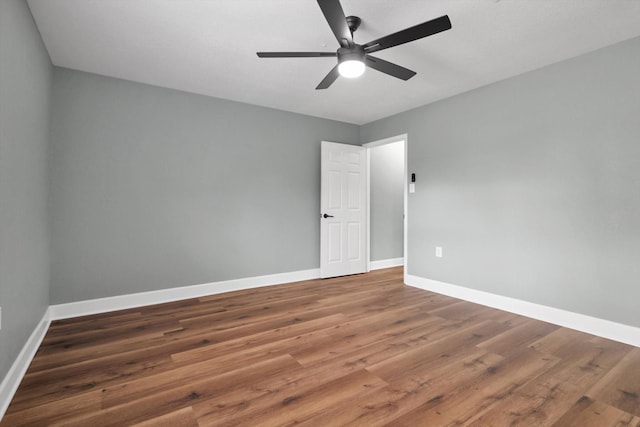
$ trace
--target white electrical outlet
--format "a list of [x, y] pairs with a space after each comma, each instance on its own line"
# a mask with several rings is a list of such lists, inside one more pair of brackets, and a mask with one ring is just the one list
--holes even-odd
[[443, 256], [443, 251], [442, 247], [437, 246], [435, 249], [435, 256], [439, 258], [442, 258]]

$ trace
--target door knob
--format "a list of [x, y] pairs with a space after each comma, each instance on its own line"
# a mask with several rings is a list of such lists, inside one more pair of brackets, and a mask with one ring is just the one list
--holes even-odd
[[329, 215], [325, 213], [324, 215], [323, 213], [323, 218], [330, 218], [334, 217], [333, 215]]

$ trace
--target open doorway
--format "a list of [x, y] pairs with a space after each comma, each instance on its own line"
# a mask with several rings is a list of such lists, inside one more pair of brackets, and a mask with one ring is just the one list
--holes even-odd
[[367, 148], [369, 205], [368, 214], [369, 234], [368, 232], [369, 252], [368, 257], [370, 270], [404, 265], [406, 272], [406, 246], [407, 196], [407, 135], [398, 136], [372, 142], [362, 145]]

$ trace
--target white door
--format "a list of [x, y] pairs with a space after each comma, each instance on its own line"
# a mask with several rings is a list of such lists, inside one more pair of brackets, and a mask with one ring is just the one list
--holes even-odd
[[340, 276], [365, 272], [367, 268], [367, 212], [366, 151], [365, 147], [321, 141], [321, 251], [320, 274], [323, 278]]

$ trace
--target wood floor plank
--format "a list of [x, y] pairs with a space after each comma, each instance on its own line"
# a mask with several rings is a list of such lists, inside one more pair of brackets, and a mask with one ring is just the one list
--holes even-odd
[[492, 364], [484, 365], [485, 369], [472, 379], [465, 382], [465, 386], [452, 388], [439, 394], [437, 402], [428, 402], [420, 406], [393, 422], [399, 426], [429, 425], [467, 425], [479, 416], [501, 402], [506, 401], [511, 405], [514, 395], [525, 385], [558, 362], [557, 358], [551, 356], [529, 351], [525, 349], [508, 358], [504, 357]]
[[246, 366], [252, 366], [265, 359], [269, 360], [281, 356], [291, 357], [289, 353], [290, 349], [302, 345], [305, 340], [313, 340], [315, 336], [323, 333], [320, 331], [313, 331], [306, 334], [270, 342], [243, 352], [234, 353], [220, 352], [216, 353], [212, 352], [207, 354], [207, 357], [201, 357], [196, 360], [191, 359], [176, 365], [175, 369], [169, 370], [150, 376], [105, 388], [103, 392], [103, 406], [108, 407], [128, 401], [137, 395], [141, 395], [151, 392], [157, 388], [170, 388], [196, 380], [204, 376], [221, 377], [234, 370]]
[[398, 355], [389, 358], [367, 368], [387, 381], [391, 381], [400, 376], [404, 376], [408, 372], [418, 371], [426, 365], [431, 369], [435, 366], [445, 365], [458, 354], [462, 353], [467, 349], [474, 349], [476, 343], [480, 342], [486, 335], [504, 330], [505, 326], [491, 321], [487, 321], [482, 323], [470, 326], [455, 333], [449, 334], [442, 338], [408, 350]]
[[91, 392], [77, 393], [72, 396], [40, 404], [35, 404], [25, 408], [16, 409], [10, 408], [0, 422], [0, 426], [44, 426], [52, 424], [56, 422], [65, 420], [78, 414], [95, 412], [100, 410], [101, 406], [101, 395], [100, 391], [96, 390]]
[[291, 307], [301, 307], [306, 309], [317, 305], [318, 295], [311, 294], [306, 296], [298, 296], [287, 298], [283, 298], [276, 301], [265, 302], [231, 310], [219, 311], [209, 314], [204, 314], [179, 320], [180, 325], [185, 326], [194, 326], [207, 325], [215, 327], [219, 324], [224, 324], [225, 327], [232, 327], [238, 324], [245, 324], [247, 319], [256, 320], [267, 320], [273, 317], [281, 316], [281, 309], [285, 309]]
[[470, 423], [468, 427], [539, 426], [550, 425], [556, 421], [571, 408], [573, 404], [580, 396], [579, 388], [556, 378], [550, 378], [545, 381], [532, 381], [520, 389], [515, 391], [511, 397], [495, 404], [477, 417]]
[[118, 355], [107, 362], [103, 359], [96, 363], [90, 360], [83, 364], [74, 364], [61, 370], [53, 375], [49, 372], [38, 372], [25, 376], [22, 387], [14, 398], [12, 403], [15, 410], [27, 409], [35, 404], [42, 404], [69, 397], [92, 390], [97, 390], [142, 376], [151, 376], [153, 372], [161, 371], [161, 367], [170, 368], [172, 361], [168, 355], [155, 355], [147, 353], [138, 355], [139, 359], [134, 358], [131, 354]]
[[132, 427], [199, 427], [199, 424], [193, 412], [193, 408], [190, 406], [188, 407], [182, 408], [175, 411], [134, 424]]
[[404, 285], [402, 268], [394, 268], [332, 279], [319, 279], [231, 292], [53, 322], [9, 407], [0, 426], [233, 426], [339, 425], [390, 426], [626, 426], [640, 427], [640, 348]]
[[156, 332], [163, 332], [179, 327], [179, 323], [174, 319], [166, 317], [161, 320], [146, 318], [142, 318], [129, 321], [123, 324], [97, 328], [89, 330], [85, 330], [73, 333], [68, 333], [55, 339], [49, 339], [40, 347], [40, 352], [44, 354], [53, 354], [61, 352], [65, 352], [69, 349], [80, 349], [121, 340], [124, 335], [129, 339], [134, 339], [139, 335], [147, 335]]
[[333, 406], [352, 397], [366, 395], [374, 393], [386, 385], [381, 379], [366, 370], [358, 370], [331, 381], [322, 383], [311, 389], [297, 390], [293, 386], [284, 399], [272, 399], [273, 403], [256, 411], [246, 411], [238, 415], [221, 418], [211, 414], [207, 417], [203, 417], [198, 420], [202, 426], [239, 426], [260, 425], [262, 419], [268, 418], [271, 425], [278, 426], [296, 425]]
[[75, 333], [89, 330], [91, 331], [102, 330], [134, 320], [142, 318], [141, 311], [122, 313], [112, 312], [110, 316], [105, 318], [97, 318], [94, 316], [87, 316], [70, 319], [55, 320], [51, 322], [51, 326], [42, 342], [42, 346], [46, 346], [49, 340], [62, 336], [66, 336], [71, 333]]
[[[474, 427], [495, 426], [541, 426], [553, 424], [570, 409], [583, 393], [603, 377], [614, 366], [620, 361], [626, 352], [619, 351], [626, 346], [616, 345], [607, 346], [587, 340], [579, 343], [571, 342], [572, 352], [569, 347], [562, 344], [541, 347], [536, 345], [537, 350], [547, 349], [559, 357], [559, 361], [544, 373], [515, 392], [511, 398], [500, 402], [469, 425]], [[553, 331], [551, 340], [555, 343], [559, 334]]]
[[141, 345], [141, 343], [156, 339], [163, 339], [164, 335], [161, 330], [137, 335], [134, 337], [123, 336], [110, 342], [82, 348], [74, 348], [64, 349], [58, 353], [49, 355], [44, 352], [39, 351], [29, 367], [34, 371], [44, 370], [58, 367], [68, 363], [79, 362], [94, 358], [112, 354], [115, 348], [123, 351]]
[[512, 352], [518, 352], [523, 346], [525, 347], [560, 328], [559, 326], [539, 321], [537, 322], [526, 322], [518, 325], [500, 334], [490, 338], [479, 344], [478, 346], [499, 354], [507, 355]]
[[552, 425], [552, 427], [623, 427], [627, 426], [634, 427], [638, 426], [638, 418], [628, 413], [599, 401], [595, 401], [586, 396], [582, 396], [559, 420]]
[[313, 346], [294, 350], [291, 354], [301, 365], [307, 365], [320, 361], [334, 358], [351, 351], [355, 348], [361, 348], [380, 341], [390, 337], [401, 335], [439, 323], [439, 319], [433, 316], [429, 317], [419, 306], [414, 306], [410, 309], [390, 310], [377, 319], [378, 328], [371, 330], [371, 320], [366, 317], [342, 324], [326, 330], [326, 339], [316, 341]]
[[[65, 363], [61, 362], [45, 370], [30, 370], [26, 375], [23, 381], [24, 388], [40, 392], [39, 396], [45, 396], [48, 389], [60, 388], [61, 381], [66, 382], [65, 392], [70, 389], [67, 383], [92, 384], [96, 387], [109, 385], [110, 380], [115, 380], [120, 376], [132, 380], [141, 376], [156, 374], [163, 371], [156, 361], [163, 362], [170, 360], [171, 354], [207, 345], [213, 342], [222, 342], [231, 337], [249, 335], [256, 328], [246, 328], [238, 327], [232, 329], [229, 334], [225, 331], [215, 332], [206, 332], [199, 335], [189, 335], [185, 337], [175, 334], [156, 340], [147, 340], [147, 346], [141, 349], [129, 350], [131, 346], [115, 348], [110, 352], [99, 357], [93, 357], [86, 360], [69, 360]], [[307, 316], [293, 317], [289, 316], [281, 320], [274, 322], [266, 322], [266, 330], [275, 329], [307, 320]], [[20, 389], [14, 399], [14, 403], [22, 401], [25, 394]], [[170, 369], [176, 369], [175, 364], [165, 368]]]
[[166, 388], [160, 382], [153, 393], [141, 393], [115, 406], [103, 405], [104, 409], [71, 417], [59, 425], [73, 426], [123, 426], [147, 420], [150, 416], [172, 412], [217, 395], [225, 391], [239, 386], [245, 382], [260, 375], [267, 375], [273, 372], [285, 372], [300, 366], [290, 356], [284, 355], [253, 364], [245, 368], [239, 369], [212, 377], [203, 377], [176, 387]]
[[[466, 382], [482, 374], [490, 366], [501, 361], [502, 357], [476, 348], [472, 347], [451, 357], [449, 363], [439, 363], [435, 361], [431, 364], [425, 364], [408, 371], [389, 382], [389, 386], [383, 388], [377, 393], [367, 396], [360, 396], [346, 403], [354, 408], [348, 411], [341, 404], [325, 412], [324, 419], [330, 419], [334, 425], [362, 425], [371, 426], [394, 425], [398, 418], [423, 404], [437, 404], [444, 394], [459, 387]], [[319, 425], [320, 419], [307, 421], [306, 425]]]
[[554, 356], [561, 358], [559, 363], [552, 368], [538, 379], [541, 383], [546, 381], [550, 378], [556, 378], [565, 383], [572, 384], [584, 391], [588, 390], [599, 381], [614, 367], [615, 367], [630, 350], [631, 346], [626, 346], [622, 347], [617, 345], [609, 346], [594, 343], [590, 340], [577, 343], [573, 343], [559, 351], [554, 351]]
[[255, 352], [261, 353], [293, 351], [295, 348], [299, 348], [305, 340], [312, 340], [319, 335], [323, 335], [325, 330], [345, 321], [345, 317], [342, 313], [329, 316], [280, 328], [218, 343], [211, 343], [195, 349], [173, 354], [172, 359], [177, 362], [186, 363], [192, 363], [217, 357], [217, 356], [231, 353], [240, 352], [245, 355], [249, 355]]
[[588, 334], [567, 328], [557, 328], [536, 341], [531, 343], [529, 347], [537, 351], [545, 353], [558, 355], [565, 354], [567, 350], [573, 354], [575, 346], [583, 343], [587, 343], [593, 337]]
[[212, 424], [238, 417], [248, 418], [256, 415], [249, 415], [275, 407], [279, 402], [283, 402], [295, 395], [307, 394], [326, 383], [335, 381], [344, 377], [349, 377], [353, 372], [362, 371], [364, 367], [346, 364], [339, 366], [331, 364], [317, 364], [312, 367], [302, 367], [283, 373], [277, 373], [271, 376], [263, 375], [259, 381], [246, 387], [235, 389], [193, 406], [200, 422], [204, 424]]
[[602, 379], [588, 391], [588, 396], [595, 400], [600, 401], [640, 417], [640, 348], [635, 348], [628, 353], [625, 357], [608, 372], [606, 376]]

